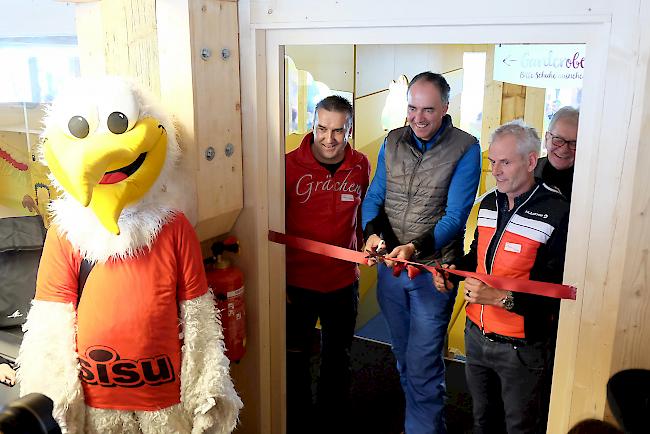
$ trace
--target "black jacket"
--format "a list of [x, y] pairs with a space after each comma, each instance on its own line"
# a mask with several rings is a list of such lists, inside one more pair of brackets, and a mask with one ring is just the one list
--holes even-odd
[[[529, 280], [557, 283], [562, 283], [569, 213], [569, 204], [559, 192], [538, 181], [530, 191], [516, 198], [513, 210], [509, 211], [507, 195], [495, 191], [485, 197], [479, 208], [496, 215], [496, 226], [494, 234], [490, 240], [480, 240], [484, 243], [489, 243], [484, 257], [478, 258], [479, 244], [479, 228], [478, 226], [469, 252], [456, 264], [459, 269], [476, 272], [479, 259], [484, 262], [487, 273], [492, 273], [496, 252], [503, 247], [505, 240], [501, 237], [513, 214], [546, 224], [553, 228], [552, 235], [538, 246], [533, 263], [525, 266], [530, 266]], [[524, 293], [513, 293], [514, 305], [512, 312], [524, 317], [524, 330], [526, 338], [532, 341], [544, 340], [549, 337], [554, 338], [556, 333], [560, 299]], [[509, 264], [500, 263], [501, 269]]]

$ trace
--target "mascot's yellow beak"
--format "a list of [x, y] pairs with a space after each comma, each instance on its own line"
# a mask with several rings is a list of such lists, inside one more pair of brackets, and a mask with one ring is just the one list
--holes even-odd
[[112, 233], [119, 235], [118, 219], [124, 207], [141, 199], [151, 187], [160, 174], [166, 157], [167, 141], [166, 131], [157, 120], [150, 118], [139, 119], [132, 129], [121, 134], [107, 132], [80, 138], [72, 137], [57, 127], [49, 131], [44, 141], [44, 156], [53, 175], [66, 191], [84, 206], [89, 206], [106, 229]]

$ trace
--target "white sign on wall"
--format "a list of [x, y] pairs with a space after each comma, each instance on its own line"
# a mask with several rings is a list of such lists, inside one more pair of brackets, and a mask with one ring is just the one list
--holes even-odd
[[518, 45], [508, 45], [502, 44], [495, 46], [495, 52], [493, 78], [494, 80], [534, 87], [545, 88], [582, 87], [582, 82], [585, 66], [585, 44], [560, 44], [546, 45], [540, 44]]

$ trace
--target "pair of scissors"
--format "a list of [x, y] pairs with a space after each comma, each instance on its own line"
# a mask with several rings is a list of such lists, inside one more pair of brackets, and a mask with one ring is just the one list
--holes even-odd
[[[446, 290], [447, 288], [447, 284], [448, 280], [447, 279], [446, 274], [444, 271], [440, 272], [440, 273], [443, 279], [444, 287]], [[437, 268], [441, 268], [442, 270], [442, 266], [439, 260], [437, 259], [435, 259], [434, 263]]]
[[384, 257], [388, 252], [384, 240], [380, 240], [380, 241], [373, 251], [369, 251], [371, 250], [366, 250], [367, 256], [364, 258], [369, 259], [371, 258], [377, 260], [377, 262], [382, 262], [384, 261]]

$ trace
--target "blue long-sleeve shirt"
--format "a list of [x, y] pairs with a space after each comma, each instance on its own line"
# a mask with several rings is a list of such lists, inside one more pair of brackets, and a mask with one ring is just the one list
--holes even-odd
[[[480, 146], [478, 141], [463, 154], [456, 167], [451, 179], [447, 196], [447, 203], [444, 215], [433, 228], [434, 247], [436, 252], [451, 241], [464, 227], [475, 199], [476, 193], [476, 187], [480, 178], [481, 168], [481, 153]], [[386, 190], [385, 140], [379, 151], [375, 174], [362, 205], [362, 227], [365, 228], [367, 224], [377, 216], [384, 205]], [[445, 128], [440, 128], [432, 139], [424, 143], [414, 135], [415, 141], [420, 150], [426, 152]]]

